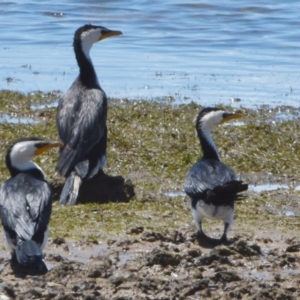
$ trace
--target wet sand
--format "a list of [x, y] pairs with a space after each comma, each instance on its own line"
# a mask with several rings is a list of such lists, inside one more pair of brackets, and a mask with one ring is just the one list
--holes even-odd
[[[199, 158], [201, 151], [196, 138], [193, 120], [200, 106], [193, 105], [174, 106], [162, 103], [138, 101], [110, 104], [108, 123], [109, 133], [108, 153], [109, 159], [105, 172], [111, 176], [113, 187], [106, 181], [92, 182], [93, 188], [82, 189], [82, 196], [88, 200], [73, 207], [58, 205], [59, 189], [55, 189], [49, 241], [45, 249], [45, 260], [49, 270], [47, 274], [32, 274], [9, 261], [10, 256], [0, 238], [0, 299], [193, 299], [300, 299], [300, 251], [299, 216], [300, 157], [297, 153], [300, 129], [300, 113], [287, 107], [253, 110], [241, 109], [245, 116], [242, 123], [219, 127], [214, 133], [223, 161], [236, 170], [239, 178], [250, 184], [247, 198], [236, 205], [234, 224], [229, 234], [232, 244], [219, 246], [215, 241], [198, 241], [187, 198], [181, 191], [186, 170]], [[36, 118], [39, 124], [5, 123], [0, 134], [0, 153], [4, 153], [11, 140], [17, 136], [41, 135], [53, 140], [57, 138], [55, 123], [56, 108], [44, 106], [38, 110], [32, 110], [31, 105], [36, 105], [42, 100], [16, 93], [4, 93], [0, 99], [3, 114], [9, 110], [12, 117]], [[53, 186], [61, 186], [64, 180], [54, 171], [58, 153], [51, 153], [39, 162]], [[222, 223], [209, 221], [204, 224], [204, 231], [215, 240], [222, 235]], [[1, 183], [7, 179], [8, 174], [5, 169], [0, 174]], [[119, 194], [112, 197], [111, 190]], [[117, 182], [120, 189], [114, 188]], [[91, 192], [87, 198], [87, 190]]]
[[[38, 275], [25, 275], [27, 272], [18, 267], [12, 267], [8, 260], [9, 256], [1, 252], [2, 261], [5, 265], [1, 272], [0, 295], [1, 299], [203, 299], [300, 299], [300, 241], [288, 235], [276, 231], [253, 234], [248, 234], [235, 228], [233, 237], [229, 245], [219, 245], [212, 247], [208, 244], [204, 247], [200, 246], [201, 242], [196, 238], [194, 225], [189, 227], [164, 233], [145, 230], [141, 227], [133, 228], [122, 237], [98, 244], [85, 241], [74, 241], [61, 238], [50, 239], [46, 251], [46, 262], [49, 269], [48, 274]], [[212, 226], [209, 231], [216, 232], [216, 228]]]

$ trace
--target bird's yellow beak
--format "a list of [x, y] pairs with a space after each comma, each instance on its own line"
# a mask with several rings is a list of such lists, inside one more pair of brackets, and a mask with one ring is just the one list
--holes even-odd
[[63, 145], [63, 143], [59, 142], [44, 142], [42, 146], [36, 149], [34, 154], [37, 155], [38, 155], [52, 148], [58, 147], [62, 147]]
[[102, 33], [101, 37], [99, 38], [99, 42], [100, 41], [113, 36], [117, 36], [122, 35], [122, 32], [121, 31], [117, 31], [106, 29], [108, 30], [103, 30]]
[[221, 125], [222, 124], [231, 120], [239, 119], [239, 118], [243, 117], [243, 114], [239, 113], [224, 113], [223, 116], [223, 120], [221, 121]]

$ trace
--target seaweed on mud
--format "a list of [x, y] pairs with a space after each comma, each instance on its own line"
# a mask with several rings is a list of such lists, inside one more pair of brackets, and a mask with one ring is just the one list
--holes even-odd
[[[169, 197], [161, 191], [182, 191], [183, 182], [188, 168], [202, 156], [194, 126], [194, 119], [201, 106], [194, 103], [179, 105], [155, 101], [126, 101], [110, 100], [108, 115], [108, 163], [105, 169], [106, 174], [115, 176], [120, 175], [131, 180], [135, 190], [135, 197], [128, 203], [117, 202], [80, 204], [74, 207], [62, 207], [57, 204], [57, 195], [54, 201], [50, 235], [62, 237], [79, 238], [83, 236], [92, 240], [105, 240], [109, 237], [122, 235], [131, 228], [141, 226], [147, 230], [166, 231], [190, 225], [192, 221], [187, 197]], [[290, 108], [263, 108], [255, 110], [241, 108], [240, 111], [245, 115], [240, 124], [231, 123], [227, 126], [219, 126], [213, 133], [222, 160], [233, 168], [245, 181], [254, 174], [262, 178], [266, 174], [284, 178], [291, 178], [296, 182], [300, 180], [300, 123], [297, 111]], [[4, 164], [4, 156], [9, 143], [20, 136], [38, 136], [53, 140], [58, 139], [55, 120], [56, 110], [52, 104], [57, 101], [58, 93], [42, 94], [43, 93], [22, 94], [3, 90], [0, 94], [0, 113], [8, 113], [18, 117], [25, 117], [37, 119], [39, 124], [16, 124], [2, 123], [0, 129], [0, 183], [9, 176]], [[249, 193], [246, 200], [237, 205], [235, 220], [241, 230], [247, 230], [257, 224], [264, 228], [277, 228], [294, 231], [299, 225], [299, 217], [292, 218], [278, 213], [283, 205], [292, 205], [292, 198], [299, 198], [297, 191], [292, 189], [280, 196], [280, 201], [276, 200], [279, 193]], [[54, 151], [44, 156], [38, 157], [36, 161], [40, 164], [52, 184], [60, 184], [64, 181], [55, 170], [58, 153]], [[34, 110], [29, 108], [35, 104], [50, 104]], [[276, 119], [279, 111], [292, 117]], [[225, 108], [232, 110], [231, 106]]]

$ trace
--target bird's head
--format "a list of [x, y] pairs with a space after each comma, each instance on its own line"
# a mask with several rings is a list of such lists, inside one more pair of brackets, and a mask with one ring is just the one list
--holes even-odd
[[90, 50], [93, 44], [104, 39], [115, 36], [122, 35], [122, 31], [111, 30], [101, 26], [97, 26], [89, 24], [87, 24], [77, 29], [74, 36], [74, 47], [75, 49], [79, 47], [80, 44], [82, 49], [86, 55]]
[[233, 113], [229, 112], [216, 108], [207, 107], [207, 108], [202, 109], [199, 113], [196, 120], [196, 129], [199, 130], [199, 129], [203, 131], [210, 131], [216, 126], [220, 124], [222, 124], [228, 121], [241, 118], [243, 115], [240, 113]]
[[36, 156], [52, 148], [57, 147], [62, 147], [63, 144], [60, 142], [51, 142], [43, 140], [39, 138], [33, 137], [27, 138], [21, 138], [15, 141], [9, 149], [8, 149], [6, 157], [6, 164], [8, 168], [12, 175], [16, 171], [25, 171], [32, 168], [37, 167], [31, 160]]

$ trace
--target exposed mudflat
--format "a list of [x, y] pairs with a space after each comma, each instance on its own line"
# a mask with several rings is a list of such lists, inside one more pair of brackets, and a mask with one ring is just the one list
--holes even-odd
[[[238, 177], [250, 185], [245, 199], [236, 205], [234, 223], [229, 235], [232, 241], [231, 245], [217, 245], [216, 240], [197, 241], [188, 200], [182, 191], [184, 178], [188, 169], [202, 156], [193, 121], [201, 106], [192, 104], [180, 106], [152, 101], [110, 101], [108, 116], [108, 163], [105, 169], [106, 176], [94, 179], [80, 189], [79, 203], [74, 206], [60, 206], [57, 201], [64, 181], [55, 170], [58, 153], [53, 151], [35, 160], [43, 169], [54, 190], [54, 199], [50, 227], [49, 241], [45, 249], [45, 261], [49, 270], [47, 274], [34, 274], [9, 262], [10, 256], [0, 238], [0, 300], [15, 299], [237, 299], [300, 299], [300, 141], [300, 112], [287, 106], [273, 109], [266, 107], [256, 110], [240, 108], [245, 117], [241, 121], [218, 127], [213, 134], [222, 160], [237, 172]], [[57, 141], [55, 94], [24, 95], [16, 92], [2, 91], [0, 95], [0, 114], [6, 115], [0, 129], [0, 184], [9, 176], [4, 164], [5, 153], [12, 140], [22, 136], [38, 136]], [[223, 228], [221, 222], [204, 222], [204, 231], [211, 237], [215, 239], [221, 236]]]
[[25, 275], [25, 271], [7, 262], [1, 272], [0, 299], [184, 299], [259, 299], [300, 299], [300, 242], [276, 232], [255, 235], [237, 234], [230, 245], [218, 245], [211, 248], [209, 240], [203, 248], [196, 239], [194, 227], [167, 233], [145, 231], [143, 227], [131, 228], [124, 237], [101, 244], [61, 239], [51, 239], [46, 249], [46, 262], [49, 269], [48, 274], [36, 275]]

